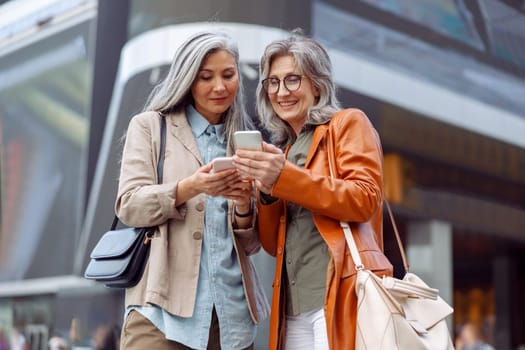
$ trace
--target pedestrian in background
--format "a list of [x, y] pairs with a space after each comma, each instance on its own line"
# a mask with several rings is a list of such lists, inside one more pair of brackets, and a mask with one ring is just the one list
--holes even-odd
[[494, 350], [494, 348], [483, 340], [480, 334], [479, 327], [472, 323], [469, 322], [461, 326], [459, 334], [456, 340], [455, 346], [456, 350]]

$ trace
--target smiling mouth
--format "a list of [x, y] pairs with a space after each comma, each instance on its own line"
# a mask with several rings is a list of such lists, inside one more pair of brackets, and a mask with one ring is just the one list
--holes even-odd
[[296, 101], [283, 101], [278, 103], [280, 107], [289, 107], [294, 105], [298, 102]]

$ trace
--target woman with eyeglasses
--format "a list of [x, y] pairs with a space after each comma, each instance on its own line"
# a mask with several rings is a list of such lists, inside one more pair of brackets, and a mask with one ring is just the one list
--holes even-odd
[[[294, 32], [290, 38], [273, 42], [266, 47], [260, 62], [261, 84], [257, 88], [258, 111], [262, 124], [270, 133], [272, 143], [263, 143], [263, 151], [237, 150], [233, 160], [245, 178], [253, 179], [258, 191], [258, 216], [259, 237], [264, 249], [276, 258], [270, 326], [269, 349], [315, 349], [354, 350], [356, 311], [355, 277], [356, 273], [339, 221], [350, 222], [364, 265], [382, 275], [392, 275], [392, 266], [382, 252], [382, 153], [378, 134], [365, 114], [357, 108], [340, 109], [331, 72], [331, 61], [326, 51], [318, 42]], [[333, 179], [330, 173], [330, 165], [333, 169]]]

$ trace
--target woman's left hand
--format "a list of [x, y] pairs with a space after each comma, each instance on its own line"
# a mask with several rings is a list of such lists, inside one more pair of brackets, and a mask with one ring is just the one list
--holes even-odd
[[228, 188], [222, 196], [228, 199], [234, 200], [237, 210], [242, 213], [250, 211], [250, 201], [253, 194], [253, 186], [251, 181], [247, 181], [238, 181], [228, 187]]

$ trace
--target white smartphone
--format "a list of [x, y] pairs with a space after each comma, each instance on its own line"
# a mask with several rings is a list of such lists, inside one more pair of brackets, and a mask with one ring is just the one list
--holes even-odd
[[217, 172], [229, 169], [234, 168], [232, 157], [216, 157], [212, 162], [212, 168], [213, 172]]
[[260, 132], [256, 130], [250, 131], [236, 131], [233, 136], [233, 140], [235, 149], [259, 150], [260, 152], [262, 149], [262, 136]]

